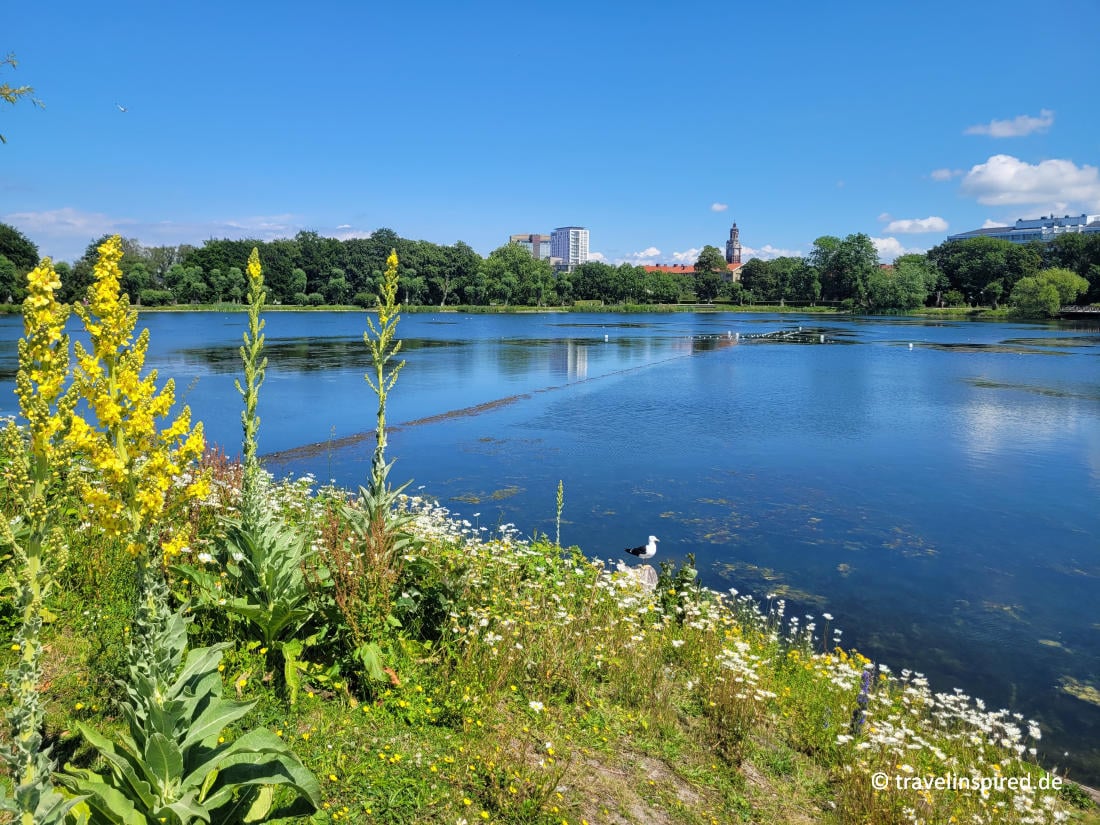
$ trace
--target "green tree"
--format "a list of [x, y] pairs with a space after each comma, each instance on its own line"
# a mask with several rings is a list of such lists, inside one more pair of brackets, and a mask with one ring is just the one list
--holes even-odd
[[706, 274], [712, 274], [723, 278], [728, 271], [724, 255], [717, 247], [706, 244], [700, 252], [694, 267], [696, 277]]
[[1001, 282], [1003, 291], [1010, 291], [1019, 279], [1036, 275], [1042, 264], [1043, 244], [1018, 245], [1006, 240], [984, 237], [979, 237], [947, 242], [928, 251], [927, 257], [947, 278], [947, 288], [957, 290], [967, 297], [968, 302], [978, 301], [989, 285], [995, 282]]
[[1070, 270], [1059, 268], [1041, 270], [1036, 276], [1029, 276], [1022, 278], [1015, 284], [1009, 299], [1017, 314], [1027, 317], [1055, 317], [1063, 305], [1072, 303], [1090, 287], [1088, 281]]
[[296, 266], [291, 272], [289, 284], [289, 288], [294, 295], [303, 294], [307, 293], [308, 278], [306, 272], [302, 269]]
[[207, 283], [209, 287], [209, 295], [211, 301], [217, 303], [223, 301], [227, 294], [229, 287], [229, 277], [219, 268], [210, 271], [207, 276]]
[[330, 276], [328, 281], [323, 290], [326, 300], [329, 304], [336, 305], [345, 304], [350, 294], [350, 286], [346, 278], [342, 269], [334, 268], [330, 272]]
[[590, 261], [576, 267], [571, 274], [573, 289], [574, 300], [590, 301], [597, 300], [610, 301], [613, 288], [613, 283], [615, 272], [614, 268], [608, 264], [598, 261]]
[[815, 241], [810, 257], [811, 264], [818, 270], [822, 297], [829, 300], [851, 300], [855, 306], [867, 306], [866, 285], [870, 276], [878, 267], [878, 256], [870, 237], [863, 233], [849, 234], [842, 240], [833, 236], [822, 236]]
[[709, 303], [713, 302], [720, 292], [722, 284], [722, 280], [720, 276], [710, 271], [695, 277], [695, 290], [697, 299], [702, 302]]
[[909, 262], [904, 262], [900, 265], [896, 264], [893, 269], [878, 268], [869, 275], [867, 283], [867, 306], [872, 311], [908, 311], [924, 305], [928, 293], [926, 272], [923, 266]]
[[19, 282], [20, 277], [15, 264], [4, 255], [0, 255], [0, 303], [12, 304], [18, 300], [20, 291]]
[[650, 303], [667, 304], [674, 304], [679, 302], [681, 294], [685, 291], [683, 278], [673, 273], [661, 272], [648, 273], [646, 280], [647, 299]]
[[505, 304], [511, 303], [542, 306], [552, 293], [554, 281], [552, 268], [548, 261], [534, 259], [521, 245], [509, 243], [494, 250], [482, 263], [481, 271], [486, 281], [490, 284], [493, 296]]
[[0, 256], [6, 257], [15, 267], [19, 273], [24, 274], [37, 266], [39, 259], [39, 251], [37, 246], [32, 242], [18, 229], [7, 224], [0, 223]]
[[803, 257], [781, 257], [773, 260], [772, 267], [776, 273], [782, 289], [782, 297], [788, 300], [803, 301], [815, 303], [821, 298], [821, 285], [817, 270], [811, 266]]
[[1089, 287], [1088, 281], [1073, 271], [1062, 268], [1052, 268], [1041, 270], [1038, 274], [1039, 280], [1052, 284], [1058, 292], [1062, 304], [1073, 304], [1079, 296], [1087, 291]]
[[1058, 290], [1052, 283], [1044, 281], [1037, 277], [1026, 277], [1017, 282], [1010, 296], [1010, 302], [1017, 314], [1026, 317], [1053, 317], [1058, 314], [1061, 306]]
[[125, 271], [121, 280], [121, 285], [123, 292], [135, 299], [137, 303], [141, 303], [140, 297], [142, 292], [152, 287], [152, 277], [143, 262], [137, 261]]
[[766, 302], [777, 301], [780, 296], [778, 282], [770, 262], [757, 258], [752, 258], [743, 265], [740, 272], [740, 280], [743, 289], [751, 291], [755, 297]]

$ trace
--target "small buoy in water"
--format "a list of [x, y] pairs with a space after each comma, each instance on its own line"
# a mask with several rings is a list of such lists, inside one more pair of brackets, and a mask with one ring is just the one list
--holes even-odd
[[913, 343], [910, 342], [908, 345], [908, 349], [911, 350], [913, 349]]
[[822, 335], [820, 335], [820, 343], [825, 343], [825, 337], [822, 333]]

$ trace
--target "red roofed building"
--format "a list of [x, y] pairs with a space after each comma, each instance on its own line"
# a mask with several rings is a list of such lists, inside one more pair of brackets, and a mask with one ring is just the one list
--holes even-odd
[[[675, 265], [658, 264], [656, 265], [643, 265], [644, 272], [661, 272], [673, 274], [694, 276], [695, 272], [694, 265], [675, 264]], [[743, 265], [740, 263], [729, 263], [727, 266], [727, 271], [723, 278], [723, 280], [736, 282], [740, 280], [740, 271]]]

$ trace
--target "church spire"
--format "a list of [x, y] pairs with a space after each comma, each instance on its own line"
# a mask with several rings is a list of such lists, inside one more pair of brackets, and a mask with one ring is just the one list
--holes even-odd
[[729, 239], [726, 244], [726, 250], [725, 258], [728, 264], [741, 264], [741, 254], [742, 248], [739, 239], [739, 230], [735, 221], [730, 230], [730, 234]]

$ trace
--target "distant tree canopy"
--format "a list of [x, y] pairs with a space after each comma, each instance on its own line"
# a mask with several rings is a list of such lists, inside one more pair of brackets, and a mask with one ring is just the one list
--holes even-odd
[[[241, 302], [247, 290], [243, 269], [253, 246], [258, 248], [263, 263], [269, 301], [285, 305], [350, 304], [373, 307], [389, 250], [396, 249], [400, 261], [398, 297], [405, 304], [443, 307], [458, 304], [482, 306], [558, 306], [580, 301], [610, 304], [646, 304], [725, 300], [751, 304], [816, 303], [824, 301], [863, 312], [907, 311], [924, 306], [998, 305], [1004, 300], [1020, 315], [1046, 315], [1055, 302], [1100, 302], [1100, 234], [1058, 236], [1052, 243], [1020, 245], [997, 239], [979, 238], [945, 242], [923, 254], [900, 255], [891, 267], [881, 267], [872, 240], [863, 233], [818, 237], [807, 257], [750, 258], [739, 271], [739, 282], [729, 282], [725, 258], [716, 246], [703, 246], [691, 275], [647, 271], [641, 266], [590, 261], [569, 272], [555, 272], [547, 261], [534, 259], [520, 244], [504, 244], [484, 258], [461, 240], [450, 246], [403, 238], [389, 228], [380, 228], [366, 238], [338, 240], [309, 231], [274, 241], [211, 239], [200, 245], [146, 247], [131, 239], [123, 240], [123, 287], [137, 305]], [[0, 223], [0, 300], [21, 300], [25, 273], [37, 263], [39, 249], [19, 229]], [[83, 298], [91, 279], [101, 238], [92, 241], [74, 265], [57, 264], [65, 302]], [[1064, 297], [1084, 283], [1071, 299]]]
[[6, 258], [22, 273], [28, 272], [36, 266], [39, 260], [39, 248], [19, 230], [7, 224], [0, 223], [0, 255]]

